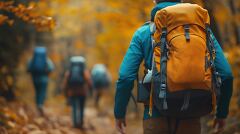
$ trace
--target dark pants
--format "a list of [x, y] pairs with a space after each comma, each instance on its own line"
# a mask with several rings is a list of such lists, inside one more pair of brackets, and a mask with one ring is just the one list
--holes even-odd
[[86, 97], [84, 96], [73, 96], [69, 99], [71, 99], [72, 113], [72, 118], [74, 127], [82, 127], [84, 122], [84, 111], [85, 101]]
[[[148, 119], [143, 121], [144, 134], [170, 134], [169, 131], [173, 132], [176, 126], [176, 119], [170, 119], [168, 123], [168, 121], [167, 118], [163, 117], [162, 118], [158, 118]], [[196, 119], [180, 120], [179, 125], [176, 130], [176, 133], [174, 134], [200, 134], [201, 132], [201, 128], [200, 119], [198, 118]]]
[[34, 82], [35, 92], [35, 98], [36, 104], [38, 108], [42, 108], [42, 107], [44, 104], [46, 98], [47, 90], [47, 82]]

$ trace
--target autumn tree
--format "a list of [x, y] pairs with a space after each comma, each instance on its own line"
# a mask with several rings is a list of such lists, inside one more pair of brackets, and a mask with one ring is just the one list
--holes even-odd
[[39, 13], [36, 2], [31, 2], [27, 0], [17, 0], [13, 1], [5, 0], [0, 0], [0, 95], [2, 95], [9, 99], [13, 98], [13, 89], [15, 88], [15, 84], [16, 80], [15, 79], [17, 66], [20, 58], [24, 51], [26, 51], [32, 44], [35, 40], [36, 35], [37, 31], [44, 31], [52, 29], [54, 27], [55, 23], [53, 19], [44, 15]]

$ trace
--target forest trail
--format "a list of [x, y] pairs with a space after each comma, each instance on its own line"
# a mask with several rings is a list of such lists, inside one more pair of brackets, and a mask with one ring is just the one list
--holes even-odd
[[0, 104], [5, 105], [0, 110], [0, 118], [0, 122], [5, 128], [0, 126], [0, 134], [117, 134], [114, 125], [114, 120], [109, 115], [105, 114], [100, 115], [94, 107], [86, 107], [85, 114], [85, 121], [84, 130], [80, 130], [72, 127], [71, 116], [71, 109], [65, 105], [64, 106], [62, 101], [58, 101], [59, 99], [60, 98], [54, 99], [49, 101], [44, 109], [46, 115], [43, 117], [38, 116], [36, 109], [29, 105], [18, 102], [6, 103], [2, 98]]
[[[87, 105], [85, 112], [85, 121], [84, 130], [80, 130], [72, 127], [71, 114], [71, 108], [66, 105], [64, 97], [56, 97], [47, 101], [47, 103], [44, 109], [45, 113], [44, 117], [39, 116], [35, 107], [30, 104], [24, 103], [20, 101], [8, 102], [4, 100], [4, 99], [0, 97], [0, 134], [117, 134], [114, 124], [114, 119], [110, 112], [111, 112], [112, 108], [107, 111], [107, 107], [104, 112], [100, 112], [101, 114], [90, 104]], [[142, 129], [141, 125], [142, 125], [140, 120], [136, 120], [133, 115], [130, 114], [130, 116], [128, 116], [127, 133], [132, 134], [143, 134]], [[222, 134], [240, 134], [239, 127], [240, 125], [237, 118], [229, 118], [227, 122], [227, 126]], [[208, 120], [203, 120], [203, 124], [206, 124], [203, 128], [203, 134], [208, 134], [211, 130]]]
[[[54, 107], [50, 107], [46, 108], [46, 114], [44, 119], [43, 120], [42, 125], [43, 125], [45, 121], [48, 124], [46, 128], [44, 128], [44, 131], [46, 131], [50, 134], [114, 134], [115, 130], [113, 124], [114, 124], [108, 116], [98, 116], [98, 113], [95, 108], [86, 108], [85, 113], [85, 123], [83, 131], [75, 128], [72, 128], [72, 123], [70, 115], [71, 112], [69, 108], [63, 109], [60, 108], [62, 107], [52, 106]], [[39, 118], [39, 124], [41, 127], [41, 118]], [[63, 111], [63, 112], [60, 111], [64, 110]]]

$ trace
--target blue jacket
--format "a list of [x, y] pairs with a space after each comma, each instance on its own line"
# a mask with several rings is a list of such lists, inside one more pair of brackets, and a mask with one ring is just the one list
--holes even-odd
[[[138, 29], [134, 34], [132, 40], [125, 56], [122, 62], [119, 72], [119, 78], [116, 84], [115, 106], [114, 111], [115, 118], [125, 118], [127, 106], [129, 101], [134, 84], [134, 81], [137, 77], [138, 72], [140, 64], [144, 61], [144, 65], [146, 69], [151, 69], [152, 63], [151, 64], [152, 58], [152, 50], [151, 41], [150, 28], [148, 24], [145, 24]], [[219, 72], [222, 79], [221, 96], [217, 108], [217, 118], [226, 118], [228, 114], [229, 105], [232, 92], [232, 88], [233, 78], [231, 69], [229, 64], [223, 53], [222, 49], [213, 34], [211, 36], [213, 40], [216, 51], [216, 56], [215, 63], [217, 71]], [[155, 7], [152, 12], [156, 12], [156, 9], [161, 9], [168, 6], [178, 4], [173, 2], [162, 2]], [[148, 111], [149, 107], [145, 105], [144, 115], [144, 119], [150, 118]], [[153, 111], [153, 118], [162, 116], [154, 106]]]

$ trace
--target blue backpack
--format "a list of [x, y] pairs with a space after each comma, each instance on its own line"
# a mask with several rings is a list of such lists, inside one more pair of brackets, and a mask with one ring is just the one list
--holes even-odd
[[83, 57], [79, 56], [74, 56], [76, 57], [72, 57], [71, 60], [70, 73], [68, 80], [68, 86], [73, 87], [77, 87], [81, 86], [79, 87], [83, 86], [84, 82], [85, 83], [84, 73], [85, 67], [85, 59]]
[[93, 82], [95, 88], [107, 88], [110, 84], [110, 79], [108, 75], [107, 70], [105, 66], [101, 64], [96, 64], [93, 68], [91, 74]]
[[29, 67], [30, 72], [34, 73], [38, 73], [42, 74], [43, 73], [47, 73], [48, 68], [47, 67], [47, 51], [45, 47], [36, 47], [34, 51], [34, 55], [30, 63], [30, 69]]

